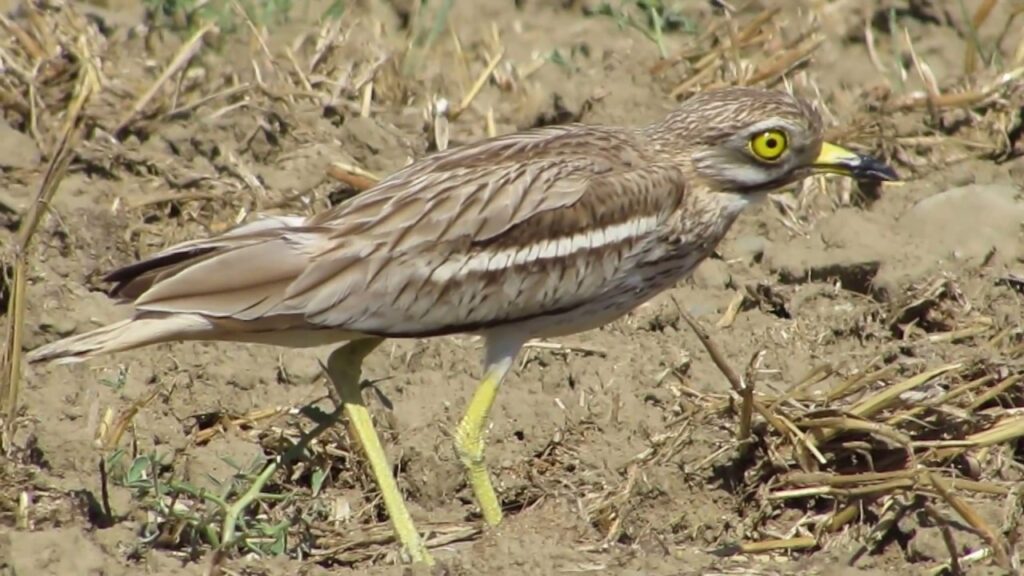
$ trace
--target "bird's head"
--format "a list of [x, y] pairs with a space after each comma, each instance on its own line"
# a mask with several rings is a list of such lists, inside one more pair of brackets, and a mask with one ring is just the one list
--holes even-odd
[[821, 116], [808, 102], [782, 91], [750, 88], [729, 88], [700, 93], [686, 101], [655, 128], [660, 139], [673, 141], [690, 159], [692, 168], [703, 179], [714, 183], [719, 190], [734, 192], [762, 192], [774, 190], [816, 173], [837, 173], [860, 180], [883, 181], [897, 180], [898, 176], [891, 167], [872, 157], [856, 153], [823, 140]]

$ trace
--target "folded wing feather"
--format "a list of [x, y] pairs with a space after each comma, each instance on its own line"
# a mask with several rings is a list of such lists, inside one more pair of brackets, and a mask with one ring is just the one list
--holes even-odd
[[[551, 261], [571, 243], [573, 231], [600, 215], [605, 206], [614, 213], [650, 208], [636, 205], [636, 195], [620, 194], [621, 179], [662, 178], [661, 185], [677, 185], [645, 167], [619, 135], [603, 144], [620, 148], [604, 155], [589, 141], [604, 134], [579, 127], [556, 127], [500, 138], [433, 155], [394, 174], [352, 200], [316, 216], [267, 216], [212, 238], [183, 243], [111, 273], [106, 279], [117, 283], [111, 294], [132, 303], [138, 321], [146, 320], [147, 338], [129, 338], [135, 320], [104, 328], [104, 342], [117, 341], [118, 346], [92, 346], [86, 335], [74, 337], [78, 350], [88, 350], [88, 355], [175, 339], [216, 339], [289, 343], [285, 332], [301, 332], [306, 341], [320, 341], [317, 331], [346, 339], [363, 334], [396, 336], [450, 333], [495, 321], [507, 320], [598, 294], [603, 282], [621, 272], [616, 265], [593, 266], [568, 259], [539, 275], [530, 267], [534, 253]], [[487, 260], [488, 244], [501, 241], [540, 216], [553, 233], [570, 234], [551, 246], [536, 242], [519, 253], [500, 249], [496, 260]], [[515, 262], [521, 275], [489, 290], [488, 276]], [[75, 355], [74, 350], [62, 350], [57, 342], [36, 359]], [[535, 293], [523, 303], [523, 293]]]

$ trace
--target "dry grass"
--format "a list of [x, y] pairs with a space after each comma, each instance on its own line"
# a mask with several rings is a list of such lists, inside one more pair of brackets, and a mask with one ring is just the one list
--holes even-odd
[[[21, 355], [24, 323], [26, 280], [32, 243], [41, 222], [72, 160], [83, 130], [85, 108], [101, 87], [101, 76], [96, 62], [97, 40], [94, 28], [71, 10], [51, 20], [30, 7], [28, 12], [35, 37], [30, 30], [4, 19], [0, 23], [19, 44], [22, 58], [8, 64], [16, 72], [7, 78], [21, 90], [12, 93], [3, 85], [4, 98], [14, 110], [26, 111], [29, 129], [39, 142], [43, 141], [38, 133], [40, 122], [50, 123], [50, 133], [56, 136], [48, 153], [50, 160], [43, 176], [34, 202], [20, 222], [14, 246], [9, 247], [13, 261], [4, 350], [0, 360], [0, 373], [6, 375], [0, 391], [0, 408], [6, 425], [12, 424], [16, 417], [21, 374]], [[39, 114], [43, 105], [38, 96], [38, 86], [31, 81], [27, 70], [43, 70], [62, 80], [60, 88], [64, 90], [65, 106], [48, 114]]]
[[[977, 353], [962, 361], [912, 373], [881, 358], [851, 373], [841, 374], [828, 365], [819, 366], [781, 394], [754, 392], [756, 369], [739, 378], [705, 330], [683, 314], [734, 388], [730, 396], [703, 395], [684, 413], [718, 413], [740, 420], [734, 449], [721, 449], [689, 473], [696, 473], [714, 464], [727, 479], [723, 482], [743, 498], [749, 518], [744, 528], [749, 539], [721, 548], [721, 554], [741, 554], [825, 547], [854, 523], [866, 528], [866, 546], [879, 546], [889, 541], [900, 517], [923, 510], [944, 527], [956, 516], [978, 534], [988, 546], [960, 558], [957, 551], [939, 572], [955, 565], [990, 557], [1002, 570], [1020, 570], [1019, 524], [1024, 515], [1020, 500], [1021, 469], [1017, 454], [1024, 431], [1024, 396], [1018, 383], [1024, 370], [1024, 334], [1019, 326], [997, 326], [990, 318], [962, 313], [969, 308], [953, 284], [941, 280], [910, 294], [885, 314], [870, 322], [897, 328], [921, 319], [906, 316], [944, 307], [959, 310], [941, 330], [916, 333], [900, 344], [921, 348], [959, 338], [975, 339]], [[657, 439], [649, 450], [637, 456], [620, 488], [597, 494], [588, 509], [596, 523], [615, 533], [621, 525], [605, 517], [629, 501], [639, 470], [674, 458], [689, 422]], [[1001, 526], [990, 526], [970, 503], [981, 497], [1004, 500], [1005, 517]], [[793, 524], [782, 525], [792, 509], [804, 512]], [[744, 423], [752, 412], [760, 417], [750, 429]], [[960, 550], [947, 530], [952, 550]], [[756, 367], [757, 354], [749, 366]]]
[[[882, 349], [876, 361], [844, 374], [823, 365], [780, 394], [757, 388], [758, 357], [752, 358], [742, 378], [714, 345], [715, 335], [687, 318], [735, 390], [729, 395], [706, 395], [686, 401], [738, 425], [737, 437], [691, 473], [719, 468], [735, 475], [730, 486], [744, 501], [743, 537], [721, 550], [723, 554], [819, 549], [855, 525], [862, 527], [866, 549], [884, 544], [902, 516], [922, 511], [943, 527], [951, 558], [935, 571], [959, 572], [968, 563], [986, 560], [1006, 570], [1020, 570], [1021, 466], [1015, 459], [1024, 435], [1024, 332], [972, 312], [952, 281], [940, 279], [865, 319], [863, 330], [889, 330], [893, 350], [972, 340], [974, 355], [925, 369], [888, 362]], [[275, 52], [262, 29], [236, 5], [255, 49], [248, 77], [209, 69], [201, 55], [222, 40], [213, 24], [201, 26], [160, 61], [157, 78], [143, 85], [126, 77], [106, 78], [109, 39], [67, 5], [44, 10], [27, 3], [20, 17], [1, 20], [0, 56], [8, 71], [0, 77], [0, 106], [38, 142], [49, 160], [34, 203], [21, 217], [16, 242], [3, 255], [12, 272], [3, 361], [3, 414], [7, 431], [17, 426], [27, 270], [32, 266], [33, 242], [62, 177], [71, 165], [109, 171], [143, 166], [169, 190], [118, 208], [140, 216], [135, 236], [144, 252], [145, 215], [174, 207], [185, 218], [199, 218], [191, 205], [216, 206], [230, 221], [204, 221], [213, 230], [265, 209], [315, 210], [329, 201], [314, 191], [287, 194], [266, 189], [239, 154], [219, 157], [216, 174], [176, 174], [121, 145], [135, 134], [156, 132], [168, 120], [220, 120], [242, 109], [262, 111], [250, 139], [280, 137], [281, 124], [303, 100], [368, 117], [382, 107], [415, 100], [423, 110], [431, 148], [445, 149], [453, 131], [494, 134], [494, 111], [473, 106], [481, 90], [497, 90], [505, 99], [521, 97], [519, 85], [546, 61], [510, 62], [496, 30], [487, 43], [467, 52], [456, 32], [443, 32], [443, 14], [415, 14], [417, 23], [398, 49], [381, 43], [377, 58], [353, 63], [337, 57], [354, 26], [366, 33], [375, 23], [329, 20]], [[276, 407], [239, 415], [221, 414], [192, 433], [195, 446], [227, 430], [257, 438], [270, 462], [239, 466], [238, 476], [217, 495], [174, 480], [174, 461], [125, 446], [124, 435], [156, 393], [106, 417], [99, 444], [110, 451], [104, 480], [131, 487], [150, 512], [152, 540], [185, 556], [224, 544], [223, 514], [233, 505], [246, 509], [231, 545], [263, 554], [285, 553], [322, 564], [363, 562], [393, 551], [391, 528], [380, 520], [380, 504], [353, 511], [350, 501], [319, 502], [318, 481], [346, 474], [352, 486], [373, 494], [373, 484], [345, 434], [330, 427], [337, 415], [306, 407]], [[1024, 45], [998, 64], [975, 40], [965, 43], [964, 75], [939, 81], [904, 32], [891, 38], [912, 54], [909, 66], [884, 55], [869, 25], [863, 36], [879, 72], [879, 83], [855, 97], [863, 103], [859, 115], [831, 128], [830, 136], [864, 143], [913, 173], [976, 157], [1004, 158], [1016, 153], [1020, 104], [1024, 96]], [[820, 90], [802, 68], [824, 40], [815, 14], [799, 18], [775, 9], [755, 11], [742, 4], [707, 23], [685, 48], [649, 66], [673, 98], [727, 84], [786, 86], [808, 94]], [[627, 512], [644, 468], [671, 460], [681, 448], [690, 422], [679, 422], [624, 469], [622, 485], [591, 491], [583, 498], [587, 516], [613, 543], [628, 529]], [[779, 201], [780, 217], [796, 230], [806, 228], [810, 198], [825, 190], [848, 202], [852, 191], [830, 180], [808, 182], [795, 200]], [[429, 58], [448, 58], [459, 89], [444, 95], [429, 90], [418, 68]], [[341, 160], [326, 174], [353, 194], [372, 185], [378, 176]], [[478, 536], [477, 523], [424, 524], [431, 547]], [[948, 525], [956, 518], [970, 527], [987, 546], [963, 556]], [[1001, 500], [1007, 513], [1002, 525], [990, 525], [974, 508], [980, 498]], [[972, 19], [975, 30], [984, 24], [994, 2], [984, 2]], [[226, 194], [186, 183], [218, 180]], [[334, 527], [341, 521], [365, 528], [340, 534]], [[909, 76], [916, 75], [925, 90], [907, 89]], [[795, 509], [800, 521], [780, 525]], [[743, 297], [729, 311], [738, 314]]]

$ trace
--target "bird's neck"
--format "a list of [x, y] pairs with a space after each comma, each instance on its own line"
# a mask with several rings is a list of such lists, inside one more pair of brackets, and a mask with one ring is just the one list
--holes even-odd
[[716, 192], [701, 190], [687, 196], [678, 211], [673, 233], [686, 245], [697, 240], [700, 245], [694, 248], [705, 250], [710, 253], [725, 236], [740, 214], [749, 206], [760, 201], [762, 194], [744, 194], [729, 192]]

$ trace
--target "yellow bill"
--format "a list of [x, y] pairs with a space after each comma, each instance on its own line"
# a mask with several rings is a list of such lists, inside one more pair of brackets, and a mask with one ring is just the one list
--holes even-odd
[[834, 144], [825, 141], [818, 156], [813, 165], [815, 171], [821, 173], [833, 173], [852, 177], [858, 180], [889, 181], [899, 180], [897, 173], [889, 166], [883, 162], [870, 156], [856, 153]]

